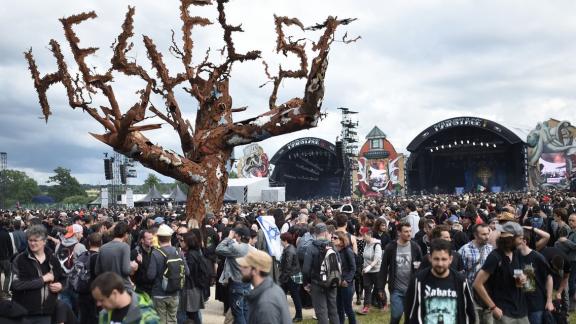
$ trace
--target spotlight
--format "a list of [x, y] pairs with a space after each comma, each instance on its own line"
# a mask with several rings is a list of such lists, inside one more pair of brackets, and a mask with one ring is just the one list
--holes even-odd
[[436, 145], [436, 151], [440, 150], [439, 149], [438, 145], [437, 147]]
[[461, 140], [461, 144], [464, 144], [464, 142], [465, 141]]
[[479, 143], [481, 144], [479, 145], [484, 146], [484, 143], [482, 142]]
[[450, 144], [447, 146], [450, 148], [452, 148], [452, 145]]
[[473, 142], [473, 146], [477, 145], [475, 144], [477, 143]]
[[496, 144], [493, 144], [493, 147], [496, 148]]
[[455, 141], [454, 143], [455, 147], [457, 145], [457, 141]]
[[433, 149], [430, 149], [430, 152], [433, 152]]
[[441, 145], [441, 148], [444, 149], [444, 145]]
[[467, 144], [470, 144], [470, 142], [471, 141], [467, 140]]

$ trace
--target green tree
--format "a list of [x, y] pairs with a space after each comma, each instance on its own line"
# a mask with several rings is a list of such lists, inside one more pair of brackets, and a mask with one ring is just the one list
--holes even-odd
[[55, 183], [48, 190], [49, 195], [53, 197], [56, 201], [60, 202], [64, 200], [64, 198], [74, 196], [87, 196], [86, 192], [85, 192], [80, 184], [76, 178], [71, 175], [71, 170], [61, 167], [57, 167], [54, 171], [56, 175], [49, 177], [48, 183]]
[[144, 186], [143, 184], [144, 189], [146, 192], [152, 188], [154, 186], [159, 186], [157, 185], [161, 184], [161, 180], [155, 175], [151, 173], [150, 172], [147, 178], [144, 182]]
[[24, 203], [29, 203], [32, 201], [32, 197], [40, 193], [37, 182], [24, 173], [20, 171], [7, 169], [7, 170], [0, 171], [0, 206], [4, 205], [4, 207], [13, 207], [17, 202]]
[[85, 205], [89, 204], [90, 202], [94, 200], [94, 198], [80, 195], [76, 196], [71, 196], [67, 197], [62, 200], [62, 203], [66, 204]]

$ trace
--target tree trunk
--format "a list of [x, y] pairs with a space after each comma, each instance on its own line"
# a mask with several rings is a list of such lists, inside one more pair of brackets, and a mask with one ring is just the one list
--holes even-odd
[[222, 152], [204, 157], [201, 163], [207, 171], [205, 175], [205, 182], [190, 185], [187, 198], [186, 213], [188, 220], [195, 219], [200, 226], [207, 212], [215, 213], [219, 212], [223, 202], [228, 180], [228, 173], [226, 168], [232, 149]]

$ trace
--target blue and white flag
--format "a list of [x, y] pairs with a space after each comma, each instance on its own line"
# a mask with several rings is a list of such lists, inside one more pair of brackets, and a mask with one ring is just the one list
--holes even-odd
[[280, 235], [281, 235], [280, 231], [276, 225], [275, 220], [273, 216], [258, 216], [257, 220], [265, 236], [268, 248], [268, 253], [276, 258], [276, 260], [280, 260], [283, 250], [281, 243]]

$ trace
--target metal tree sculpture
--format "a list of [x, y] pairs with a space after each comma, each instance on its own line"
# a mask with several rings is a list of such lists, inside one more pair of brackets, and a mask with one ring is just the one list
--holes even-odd
[[[70, 107], [82, 109], [103, 126], [106, 133], [91, 135], [123, 154], [135, 159], [145, 166], [189, 185], [187, 216], [201, 221], [207, 211], [217, 211], [221, 207], [228, 178], [225, 166], [235, 146], [263, 140], [270, 137], [316, 126], [321, 114], [320, 110], [324, 93], [324, 78], [328, 63], [328, 53], [338, 26], [347, 24], [354, 20], [329, 17], [324, 23], [305, 28], [297, 18], [275, 17], [277, 40], [276, 52], [285, 54], [294, 53], [300, 59], [300, 69], [296, 71], [279, 69], [278, 76], [271, 77], [264, 62], [266, 73], [274, 86], [269, 102], [270, 110], [254, 118], [234, 123], [231, 114], [247, 108], [233, 108], [229, 88], [230, 73], [233, 62], [260, 59], [260, 51], [253, 51], [243, 54], [237, 53], [232, 40], [232, 32], [242, 32], [241, 26], [228, 25], [223, 5], [229, 0], [217, 0], [218, 22], [224, 32], [225, 47], [221, 52], [227, 56], [222, 64], [216, 64], [208, 61], [208, 53], [201, 63], [192, 65], [193, 38], [191, 34], [194, 27], [212, 24], [207, 18], [190, 16], [188, 9], [192, 6], [210, 5], [212, 0], [181, 0], [180, 11], [183, 47], [179, 48], [174, 41], [169, 50], [182, 61], [185, 71], [174, 75], [170, 74], [161, 54], [151, 38], [143, 35], [143, 43], [157, 77], [152, 76], [141, 66], [127, 58], [127, 54], [132, 48], [134, 7], [129, 7], [120, 33], [115, 43], [111, 66], [105, 74], [97, 74], [88, 67], [85, 57], [96, 52], [98, 48], [80, 48], [73, 26], [96, 16], [93, 11], [60, 19], [74, 58], [80, 72], [75, 78], [71, 76], [58, 42], [52, 39], [49, 43], [58, 67], [56, 72], [41, 76], [32, 54], [32, 48], [25, 54], [46, 122], [51, 112], [46, 93], [53, 84], [62, 83], [66, 90]], [[146, 82], [146, 87], [139, 91], [140, 99], [123, 113], [112, 89], [113, 71], [140, 78]], [[166, 150], [150, 141], [142, 132], [160, 128], [161, 124], [140, 124], [146, 117], [148, 111], [172, 126], [179, 136], [183, 155]], [[308, 72], [308, 61], [302, 40], [294, 41], [284, 35], [283, 26], [295, 25], [304, 30], [324, 30], [323, 34], [311, 49], [317, 53]], [[284, 78], [307, 78], [303, 98], [293, 98], [280, 105], [276, 104], [279, 85]], [[175, 87], [185, 83], [189, 84], [184, 90], [198, 100], [195, 127], [182, 117], [181, 110], [174, 93]], [[93, 107], [91, 101], [84, 98], [100, 93], [108, 100], [108, 106]], [[166, 111], [161, 111], [153, 106], [149, 100], [152, 94], [160, 96], [166, 104]]]

